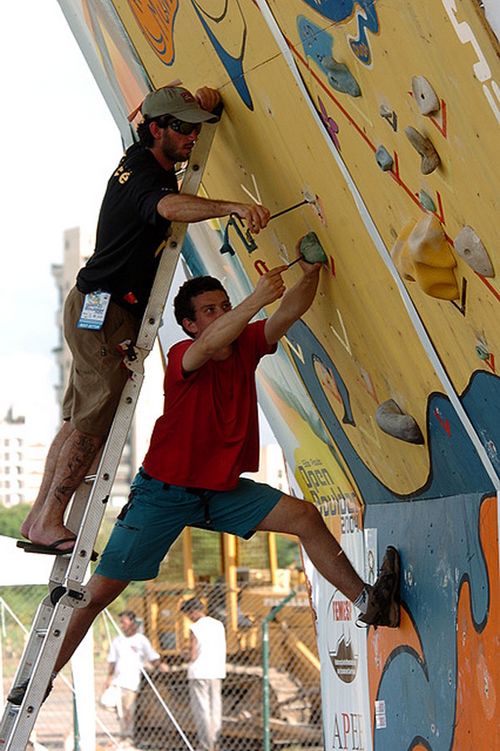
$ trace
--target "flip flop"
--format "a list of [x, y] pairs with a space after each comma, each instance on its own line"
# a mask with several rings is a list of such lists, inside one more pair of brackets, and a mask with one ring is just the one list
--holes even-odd
[[[16, 546], [23, 549], [26, 552], [60, 556], [72, 554], [74, 548], [64, 549], [59, 548], [60, 545], [66, 542], [76, 542], [76, 537], [69, 537], [65, 538], [62, 538], [49, 545], [45, 545], [34, 543], [27, 541], [19, 540], [16, 542]], [[94, 550], [91, 555], [91, 560], [96, 561], [98, 557], [98, 553]]]

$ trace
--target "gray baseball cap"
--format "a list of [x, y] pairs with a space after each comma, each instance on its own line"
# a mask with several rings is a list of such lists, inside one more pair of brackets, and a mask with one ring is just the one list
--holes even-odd
[[186, 88], [175, 86], [165, 86], [165, 87], [149, 93], [141, 106], [142, 115], [146, 118], [150, 119], [168, 114], [173, 116], [179, 119], [190, 123], [217, 122], [219, 118], [201, 108], [192, 94]]

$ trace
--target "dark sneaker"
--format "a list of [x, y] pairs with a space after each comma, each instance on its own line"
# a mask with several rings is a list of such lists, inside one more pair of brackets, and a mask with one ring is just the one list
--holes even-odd
[[367, 612], [359, 616], [358, 621], [375, 627], [382, 626], [393, 628], [398, 628], [400, 623], [400, 598], [399, 594], [400, 582], [400, 560], [398, 551], [392, 546], [388, 546], [380, 569], [379, 576], [369, 591]]
[[[7, 701], [17, 706], [21, 705], [28, 687], [29, 679], [27, 679], [16, 686], [13, 687], [7, 697]], [[51, 678], [48, 685], [43, 700], [44, 702], [53, 688], [53, 682]]]

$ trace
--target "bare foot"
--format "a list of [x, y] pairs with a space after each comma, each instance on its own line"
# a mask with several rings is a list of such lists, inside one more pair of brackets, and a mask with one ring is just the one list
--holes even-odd
[[31, 512], [30, 512], [22, 524], [20, 528], [20, 534], [25, 538], [29, 540], [30, 538], [29, 533], [34, 520], [31, 519]]
[[71, 551], [74, 546], [74, 541], [77, 535], [62, 525], [50, 526], [43, 527], [42, 524], [35, 522], [29, 530], [29, 540], [33, 543], [48, 546], [52, 545], [57, 541], [66, 540], [56, 546], [58, 550], [66, 550]]

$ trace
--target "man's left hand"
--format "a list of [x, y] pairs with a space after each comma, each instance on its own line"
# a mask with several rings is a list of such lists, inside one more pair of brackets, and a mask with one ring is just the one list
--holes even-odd
[[202, 87], [196, 91], [195, 95], [195, 99], [196, 99], [201, 108], [209, 112], [213, 112], [213, 111], [221, 101], [221, 97], [219, 92], [215, 89], [207, 87]]
[[321, 269], [324, 264], [318, 262], [314, 263], [310, 263], [302, 259], [298, 263], [302, 270], [304, 276], [309, 276], [317, 274]]
[[319, 262], [315, 263], [310, 263], [304, 260], [304, 259], [301, 255], [300, 243], [303, 238], [301, 238], [297, 241], [295, 249], [297, 256], [302, 258], [298, 263], [302, 271], [305, 276], [316, 274], [322, 268], [323, 264]]

